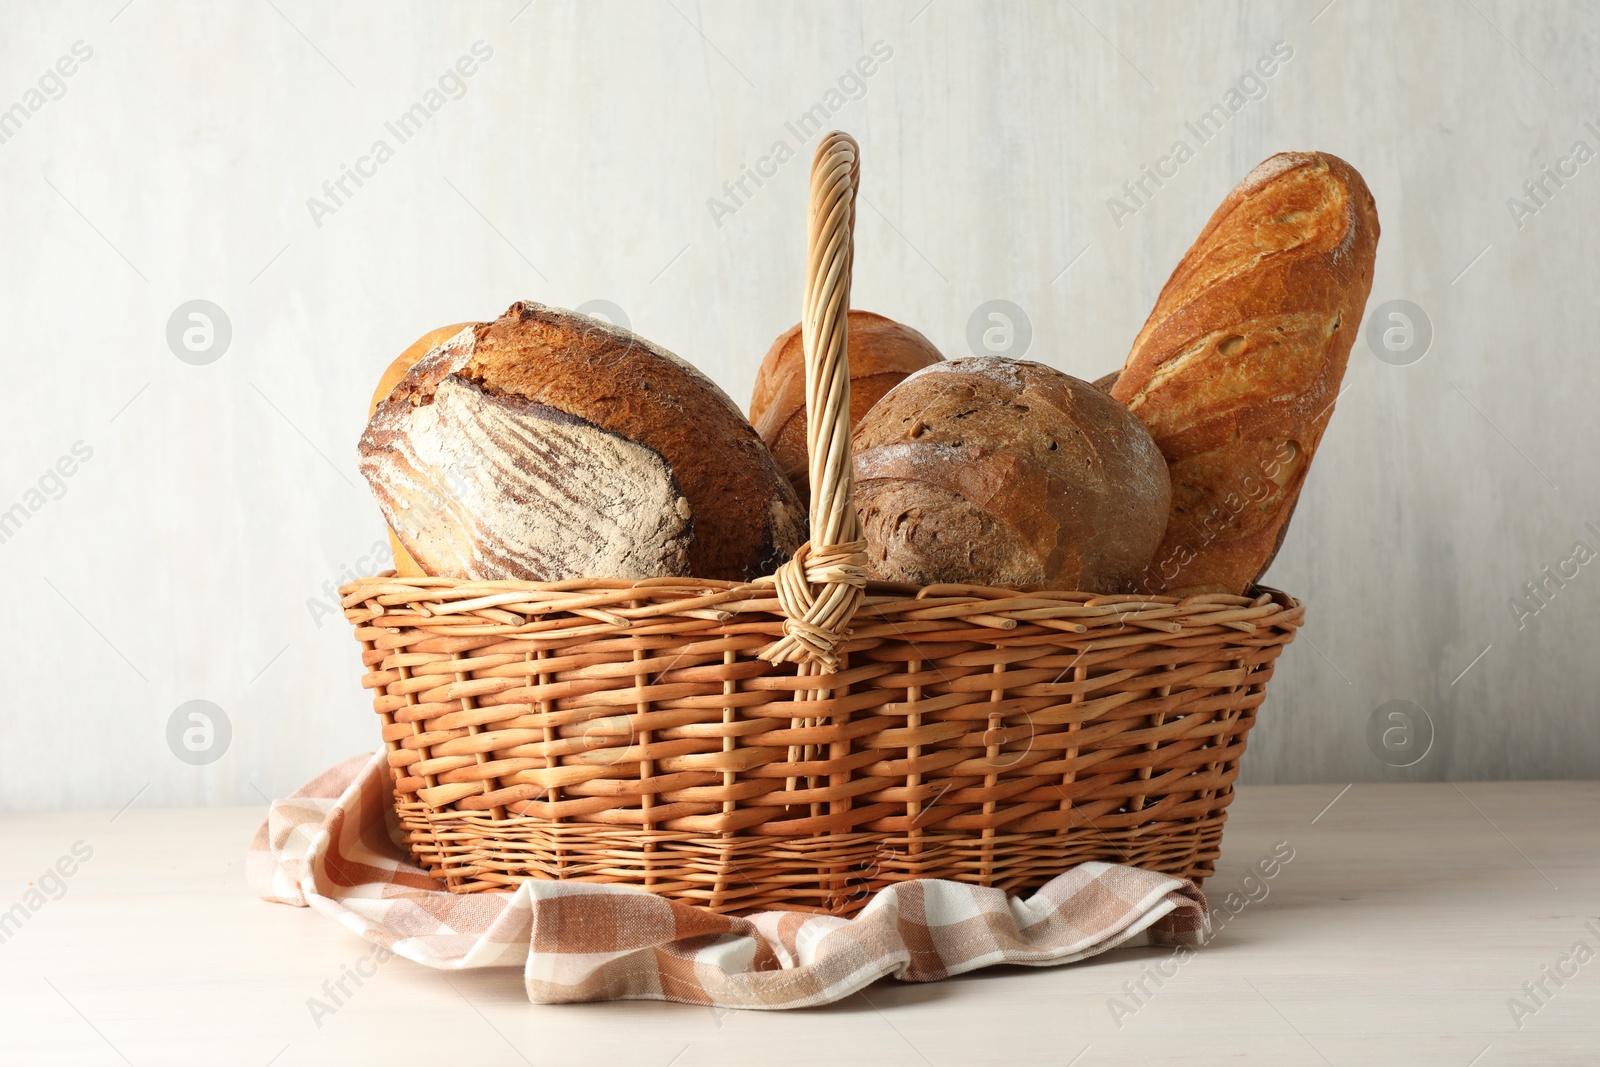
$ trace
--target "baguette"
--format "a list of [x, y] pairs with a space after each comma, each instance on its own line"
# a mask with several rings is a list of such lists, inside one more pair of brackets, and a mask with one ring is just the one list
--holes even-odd
[[1111, 392], [1145, 423], [1167, 461], [1173, 485], [1168, 528], [1142, 583], [1146, 592], [1183, 596], [1203, 592], [1243, 593], [1263, 575], [1281, 544], [1310, 465], [1328, 423], [1372, 283], [1379, 226], [1374, 200], [1357, 170], [1328, 153], [1278, 153], [1255, 168], [1225, 199], [1166, 283]]

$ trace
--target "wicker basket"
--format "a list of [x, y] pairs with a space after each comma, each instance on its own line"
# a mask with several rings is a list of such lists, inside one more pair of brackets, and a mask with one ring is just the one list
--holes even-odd
[[845, 338], [858, 155], [850, 137], [830, 134], [813, 163], [804, 336], [810, 430], [813, 540], [774, 576], [747, 584], [680, 578], [633, 581], [599, 578], [547, 583], [374, 576], [342, 587], [343, 605], [360, 643], [392, 770], [398, 819], [415, 858], [456, 892], [508, 889], [529, 878], [625, 883], [725, 913], [781, 908], [851, 914], [886, 884], [931, 876], [1022, 892], [1085, 860], [1110, 860], [1201, 880], [1212, 873], [1237, 767], [1276, 658], [1302, 620], [1303, 607], [1286, 595], [1168, 597], [867, 583], [851, 482]]

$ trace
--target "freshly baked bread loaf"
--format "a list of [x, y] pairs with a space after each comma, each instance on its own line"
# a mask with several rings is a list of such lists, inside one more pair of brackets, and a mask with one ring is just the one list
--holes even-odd
[[863, 420], [853, 437], [856, 499], [868, 543], [869, 573], [876, 578], [921, 584], [958, 583], [1111, 592], [1128, 591], [1150, 562], [1165, 525], [1171, 495], [1164, 461], [1147, 431], [1127, 410], [1090, 384], [1038, 363], [988, 356], [938, 363], [913, 374], [885, 395]]
[[1372, 283], [1379, 224], [1373, 199], [1360, 175], [1347, 162], [1325, 153], [1279, 153], [1259, 165], [1227, 196], [1171, 276], [1133, 347], [1111, 394], [1144, 421], [1166, 458], [1172, 478], [1172, 512], [1164, 538], [1140, 587], [1145, 591], [1181, 595], [1202, 592], [1243, 593], [1266, 571], [1278, 548], [1333, 407]]
[[577, 577], [638, 578], [681, 575], [745, 581], [771, 572], [797, 548], [804, 536], [804, 511], [762, 442], [726, 395], [690, 365], [642, 338], [597, 319], [532, 303], [517, 303], [500, 319], [463, 331], [416, 363], [380, 404], [360, 442], [361, 466], [386, 517], [411, 555], [429, 574], [468, 578], [516, 578], [551, 581]]
[[[385, 369], [373, 394], [369, 408], [369, 420], [377, 408], [415, 363], [434, 349], [474, 323], [459, 323], [429, 331], [410, 346]], [[397, 575], [401, 577], [425, 576], [425, 572], [412, 558], [393, 530], [389, 528], [388, 535]]]
[[[775, 341], [760, 365], [750, 407], [750, 421], [772, 452], [778, 464], [804, 502], [809, 496], [805, 371], [801, 328], [798, 323]], [[848, 314], [847, 337], [851, 393], [850, 415], [853, 428], [881, 397], [912, 372], [942, 360], [942, 355], [920, 332], [872, 312], [852, 310]]]
[[1095, 380], [1092, 384], [1100, 390], [1109, 394], [1113, 389], [1122, 371], [1118, 370], [1107, 374]]

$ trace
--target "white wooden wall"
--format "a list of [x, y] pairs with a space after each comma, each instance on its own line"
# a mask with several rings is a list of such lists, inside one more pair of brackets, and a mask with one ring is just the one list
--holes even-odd
[[[346, 624], [315, 602], [381, 539], [382, 524], [353, 464], [368, 394], [385, 363], [428, 328], [496, 315], [514, 300], [615, 303], [636, 329], [697, 363], [743, 403], [766, 345], [799, 316], [806, 167], [815, 139], [789, 127], [817, 104], [863, 145], [855, 304], [915, 325], [951, 355], [966, 352], [969, 318], [986, 300], [1012, 301], [1032, 323], [1029, 356], [1090, 379], [1119, 365], [1167, 275], [1219, 199], [1255, 163], [1279, 149], [1326, 149], [1356, 164], [1373, 188], [1384, 226], [1372, 303], [1408, 300], [1431, 322], [1432, 346], [1411, 366], [1381, 362], [1363, 341], [1272, 581], [1309, 603], [1309, 625], [1282, 661], [1243, 772], [1247, 782], [1593, 776], [1600, 765], [1600, 562], [1577, 562], [1575, 542], [1600, 552], [1596, 225], [1600, 212], [1600, 10], [1505, 1], [1162, 4], [666, 0], [457, 4], [105, 1], [8, 4], [0, 18], [0, 109], [19, 103], [0, 147], [0, 303], [8, 336], [0, 443], [0, 510], [22, 504], [24, 521], [0, 545], [4, 599], [0, 808], [256, 803], [377, 742]], [[1424, 709], [1436, 736], [1419, 763], [1395, 770], [1367, 740], [1374, 709], [1397, 699]], [[222, 708], [232, 739], [185, 762], [168, 741], [174, 710], [194, 699]], [[169, 318], [194, 299], [223, 309], [232, 340], [198, 354], [168, 345]], [[1203, 143], [1186, 127], [1235, 88], [1237, 110]], [[1519, 619], [1511, 600], [1564, 564], [1570, 577]], [[1173, 175], [1134, 202], [1122, 190], [1147, 164]], [[1520, 188], [1547, 165], [1569, 175], [1533, 202]], [[428, 117], [404, 142], [388, 126], [418, 102]], [[322, 188], [349, 167], [366, 172], [335, 199]], [[1190, 158], [1161, 163], [1183, 139]]]

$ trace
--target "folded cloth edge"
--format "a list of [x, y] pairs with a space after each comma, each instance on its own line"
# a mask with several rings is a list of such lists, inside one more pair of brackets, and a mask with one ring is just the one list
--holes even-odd
[[386, 753], [341, 762], [273, 804], [251, 845], [246, 869], [253, 889], [267, 901], [310, 907], [378, 945], [422, 965], [443, 970], [522, 966], [527, 996], [539, 1004], [647, 998], [741, 1009], [775, 1010], [820, 1005], [843, 999], [884, 977], [925, 983], [999, 964], [1045, 967], [1075, 962], [1128, 944], [1199, 947], [1206, 920], [1205, 896], [1194, 882], [1113, 863], [1084, 862], [1020, 899], [999, 890], [932, 878], [900, 883], [882, 890], [852, 919], [790, 911], [728, 917], [627, 886], [577, 882], [525, 882], [512, 893], [453, 894], [411, 861], [389, 832], [393, 809]]

